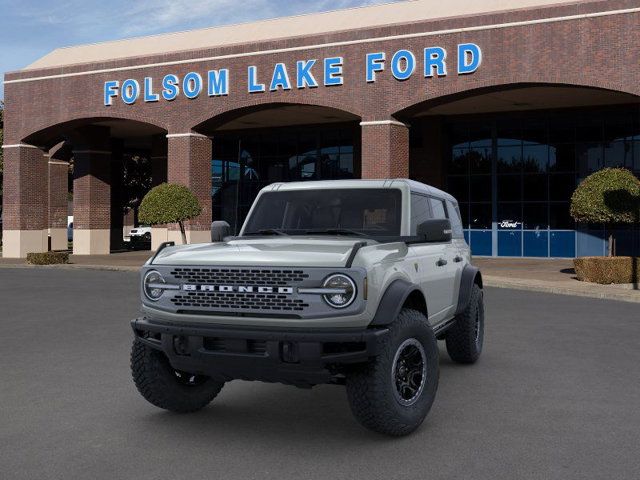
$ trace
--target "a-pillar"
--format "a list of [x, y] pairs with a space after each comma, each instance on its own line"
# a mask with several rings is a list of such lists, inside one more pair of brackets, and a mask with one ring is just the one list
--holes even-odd
[[[151, 163], [152, 179], [152, 188], [163, 183], [167, 182], [167, 172], [168, 164], [167, 160], [168, 156], [167, 149], [168, 147], [166, 135], [154, 135], [152, 138], [150, 159]], [[152, 227], [152, 235], [151, 250], [157, 250], [161, 243], [168, 241], [168, 229], [166, 225], [158, 225]]]
[[74, 216], [73, 253], [77, 255], [110, 254], [111, 214], [111, 173], [112, 153], [109, 141], [109, 129], [102, 127], [88, 127], [79, 132], [74, 142], [74, 197], [73, 204]]
[[406, 124], [393, 120], [384, 120], [380, 121], [361, 121], [362, 141], [362, 179], [409, 178], [409, 129]]
[[2, 257], [7, 258], [24, 258], [29, 253], [39, 253], [48, 251], [47, 227], [48, 213], [47, 197], [48, 185], [48, 154], [36, 146], [25, 144], [3, 145], [4, 170], [3, 175], [3, 240]]
[[[209, 137], [193, 132], [168, 134], [168, 182], [187, 186], [196, 196], [202, 208], [202, 214], [185, 225], [188, 243], [201, 243], [210, 241], [210, 230], [212, 214], [212, 200], [211, 195], [212, 183], [211, 174], [212, 142]], [[182, 243], [181, 235], [177, 225], [169, 225], [168, 236], [168, 241], [175, 241], [177, 245]]]
[[51, 250], [68, 250], [67, 222], [68, 214], [68, 179], [69, 165], [68, 161], [71, 153], [67, 145], [62, 142], [49, 150], [48, 173], [48, 195], [49, 199], [48, 214], [49, 217], [48, 222]]

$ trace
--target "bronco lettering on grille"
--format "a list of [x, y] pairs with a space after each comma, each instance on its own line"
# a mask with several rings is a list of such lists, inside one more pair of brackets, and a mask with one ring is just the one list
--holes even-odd
[[181, 289], [185, 291], [204, 292], [238, 293], [243, 293], [284, 294], [289, 295], [294, 293], [293, 287], [253, 286], [231, 285], [204, 285], [184, 284]]

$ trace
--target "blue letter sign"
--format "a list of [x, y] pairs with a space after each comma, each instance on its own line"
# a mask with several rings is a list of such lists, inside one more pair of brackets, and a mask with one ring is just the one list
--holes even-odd
[[[103, 104], [110, 107], [118, 97], [127, 105], [132, 105], [140, 100], [150, 104], [161, 100], [172, 101], [182, 95], [188, 99], [198, 99], [205, 91], [207, 97], [226, 97], [235, 84], [231, 84], [232, 72], [226, 68], [217, 69], [190, 71], [183, 76], [169, 73], [161, 77], [146, 76], [139, 79], [109, 80], [103, 83]], [[338, 86], [344, 85], [345, 56], [333, 56], [320, 59], [295, 60], [295, 79], [286, 66], [293, 68], [293, 61], [275, 62], [270, 66], [247, 65], [247, 93], [281, 92], [285, 93], [295, 88], [299, 89]], [[375, 84], [379, 77], [384, 77], [386, 81], [406, 81], [413, 77], [418, 68], [422, 70], [423, 78], [447, 77], [447, 50], [439, 46], [424, 47], [416, 56], [416, 50], [400, 49], [394, 52], [376, 51], [364, 54], [363, 65], [357, 65], [349, 72], [363, 72], [367, 84]], [[474, 73], [481, 67], [483, 58], [481, 49], [476, 43], [462, 43], [457, 45], [457, 75], [466, 75]], [[194, 59], [193, 64], [205, 63], [204, 59]], [[323, 75], [323, 80], [319, 82], [319, 75]]]

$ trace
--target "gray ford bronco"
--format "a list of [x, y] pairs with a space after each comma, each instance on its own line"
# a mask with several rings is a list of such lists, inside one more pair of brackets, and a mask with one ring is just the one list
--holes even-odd
[[192, 412], [204, 408], [219, 394], [225, 382], [237, 379], [284, 383], [306, 388], [325, 383], [345, 385], [352, 412], [361, 424], [377, 432], [393, 435], [406, 435], [421, 425], [435, 398], [439, 377], [437, 340], [444, 340], [449, 356], [458, 363], [473, 364], [481, 353], [485, 326], [481, 272], [470, 263], [470, 251], [464, 239], [457, 201], [445, 192], [414, 181], [400, 180], [348, 180], [273, 184], [260, 191], [237, 238], [228, 236], [228, 224], [216, 221], [212, 226], [212, 243], [177, 246], [165, 243], [141, 270], [142, 317], [131, 321], [135, 337], [131, 358], [132, 375], [139, 392], [153, 405], [175, 412]]

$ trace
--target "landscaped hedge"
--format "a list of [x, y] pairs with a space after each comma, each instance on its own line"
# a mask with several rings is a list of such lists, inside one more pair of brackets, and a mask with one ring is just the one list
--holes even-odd
[[69, 263], [69, 253], [65, 252], [60, 252], [48, 251], [50, 252], [36, 253], [27, 253], [27, 263], [34, 265], [46, 265], [61, 264], [65, 264]]
[[602, 284], [620, 284], [640, 282], [640, 258], [626, 257], [583, 257], [574, 259], [574, 265], [578, 280]]

